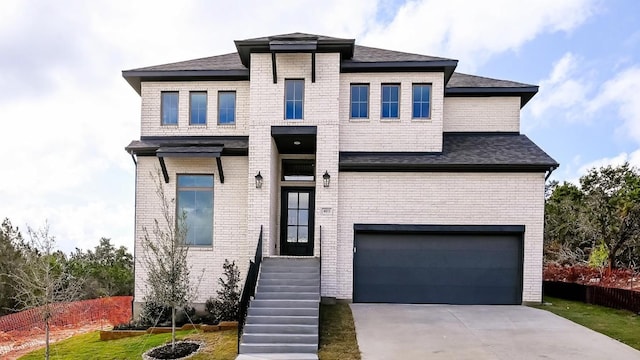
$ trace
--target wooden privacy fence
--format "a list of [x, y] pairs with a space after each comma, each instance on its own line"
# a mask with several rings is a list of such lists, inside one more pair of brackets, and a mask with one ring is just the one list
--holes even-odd
[[547, 296], [555, 297], [569, 300], [580, 301], [585, 303], [604, 306], [617, 309], [623, 309], [631, 311], [635, 313], [640, 313], [640, 292], [625, 289], [611, 288], [593, 285], [584, 285], [580, 284], [555, 281], [543, 281], [543, 294]]
[[[119, 296], [117, 297], [112, 297], [79, 301], [66, 303], [57, 303], [52, 306], [53, 317], [50, 324], [54, 327], [66, 327], [103, 321], [112, 325], [129, 322], [131, 318], [131, 310], [132, 296]], [[25, 331], [29, 331], [40, 330], [44, 328], [41, 312], [39, 308], [32, 309], [0, 317], [0, 332]]]

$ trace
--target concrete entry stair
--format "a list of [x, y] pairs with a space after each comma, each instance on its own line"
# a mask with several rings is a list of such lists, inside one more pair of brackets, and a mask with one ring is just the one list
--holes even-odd
[[320, 292], [320, 263], [318, 258], [310, 257], [271, 257], [263, 259], [255, 297], [250, 304], [240, 345], [238, 360], [276, 359], [301, 360], [317, 359]]

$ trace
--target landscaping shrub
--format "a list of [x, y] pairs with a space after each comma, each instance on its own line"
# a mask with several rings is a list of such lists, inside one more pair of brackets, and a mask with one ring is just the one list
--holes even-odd
[[239, 287], [240, 277], [240, 273], [234, 261], [230, 263], [226, 258], [223, 267], [224, 271], [223, 276], [218, 279], [218, 281], [220, 288], [217, 292], [217, 299], [209, 298], [206, 302], [205, 307], [206, 311], [210, 314], [214, 321], [235, 321], [238, 317], [240, 293]]
[[170, 323], [172, 314], [171, 307], [166, 306], [156, 301], [147, 299], [144, 303], [142, 307], [141, 312], [139, 316], [139, 320], [140, 324], [150, 326], [164, 325], [165, 324]]

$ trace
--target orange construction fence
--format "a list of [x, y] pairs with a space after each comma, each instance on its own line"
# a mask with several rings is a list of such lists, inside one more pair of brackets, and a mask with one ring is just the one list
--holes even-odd
[[[66, 303], [57, 303], [52, 306], [53, 317], [51, 319], [50, 324], [54, 327], [68, 327], [92, 323], [103, 322], [112, 325], [129, 322], [132, 316], [132, 296], [119, 296], [112, 297], [79, 301]], [[44, 328], [44, 324], [41, 313], [41, 308], [35, 308], [20, 312], [0, 317], [0, 332], [8, 333], [13, 331], [28, 332], [41, 332]]]

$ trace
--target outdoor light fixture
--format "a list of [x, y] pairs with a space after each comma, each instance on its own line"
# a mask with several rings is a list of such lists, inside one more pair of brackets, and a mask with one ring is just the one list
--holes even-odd
[[263, 180], [263, 178], [259, 171], [257, 175], [255, 177], [255, 185], [257, 189], [258, 189], [262, 188]]
[[325, 173], [323, 175], [323, 183], [325, 188], [328, 188], [330, 185], [330, 178], [331, 178], [328, 172], [329, 171], [325, 171]]

